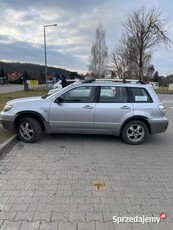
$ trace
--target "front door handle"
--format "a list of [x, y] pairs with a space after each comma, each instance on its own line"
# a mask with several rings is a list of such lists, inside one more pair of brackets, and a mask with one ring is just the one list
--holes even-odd
[[124, 106], [120, 107], [120, 109], [131, 109], [131, 107], [129, 106]]
[[93, 107], [89, 105], [87, 105], [82, 108], [84, 109], [93, 109]]

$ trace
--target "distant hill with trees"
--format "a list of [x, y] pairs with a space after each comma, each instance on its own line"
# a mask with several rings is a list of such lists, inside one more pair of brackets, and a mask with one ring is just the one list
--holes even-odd
[[[25, 73], [27, 72], [29, 76], [30, 79], [34, 79], [43, 80], [45, 75], [45, 66], [43, 65], [28, 63], [10, 62], [12, 63], [4, 62], [0, 61], [0, 69], [6, 74], [14, 72], [19, 72], [23, 74], [25, 71]], [[68, 79], [72, 72], [68, 70], [59, 68], [53, 67], [48, 66], [47, 68], [48, 74], [50, 77], [59, 76], [61, 77], [63, 75], [67, 76]]]

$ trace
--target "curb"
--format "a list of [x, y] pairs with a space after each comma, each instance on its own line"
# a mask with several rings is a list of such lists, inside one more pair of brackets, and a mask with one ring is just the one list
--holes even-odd
[[14, 135], [13, 136], [9, 138], [1, 144], [0, 145], [0, 155], [1, 155], [11, 147], [17, 142], [17, 135], [16, 134]]

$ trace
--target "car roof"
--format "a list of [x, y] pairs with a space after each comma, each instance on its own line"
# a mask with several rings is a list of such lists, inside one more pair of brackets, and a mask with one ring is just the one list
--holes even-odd
[[149, 84], [146, 84], [145, 82], [137, 80], [131, 79], [124, 80], [122, 79], [115, 80], [113, 79], [89, 79], [91, 80], [87, 80], [76, 82], [75, 86], [76, 85], [87, 86], [92, 86], [90, 85], [97, 86], [124, 86], [122, 87], [126, 86], [131, 87], [131, 86], [136, 87], [141, 87], [141, 86], [145, 88], [146, 86], [147, 88]]

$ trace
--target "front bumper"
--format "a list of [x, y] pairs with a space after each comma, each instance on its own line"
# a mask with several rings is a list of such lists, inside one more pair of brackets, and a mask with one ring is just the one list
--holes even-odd
[[0, 124], [3, 128], [7, 130], [12, 131], [14, 130], [14, 126], [12, 121], [4, 120], [3, 121], [0, 117]]
[[0, 115], [0, 126], [1, 126], [5, 129], [10, 131], [14, 131], [14, 118], [13, 120], [14, 116], [15, 115], [11, 116], [5, 115], [4, 112], [1, 112]]

